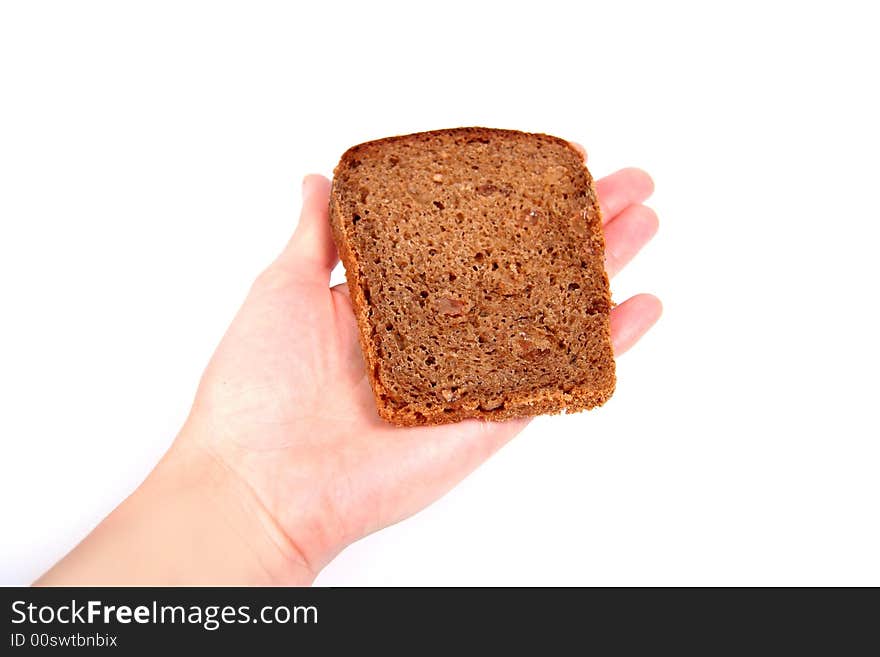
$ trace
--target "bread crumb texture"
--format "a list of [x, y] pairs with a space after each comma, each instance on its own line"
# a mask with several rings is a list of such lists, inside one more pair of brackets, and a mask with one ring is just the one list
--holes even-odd
[[604, 267], [604, 245], [599, 208], [591, 177], [579, 154], [565, 141], [551, 136], [482, 128], [459, 128], [388, 138], [349, 148], [335, 170], [330, 203], [330, 223], [346, 271], [367, 370], [381, 418], [398, 425], [438, 424], [470, 418], [493, 420], [588, 409], [606, 402], [615, 388], [615, 367], [610, 335], [610, 291]]

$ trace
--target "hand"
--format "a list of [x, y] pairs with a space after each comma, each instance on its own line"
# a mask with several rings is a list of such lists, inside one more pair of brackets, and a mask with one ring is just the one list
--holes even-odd
[[[329, 287], [330, 273], [338, 260], [328, 224], [329, 180], [312, 174], [303, 181], [303, 206], [299, 224], [284, 251], [257, 279], [204, 373], [189, 419], [168, 454], [137, 493], [106, 521], [131, 529], [124, 507], [135, 505], [144, 513], [160, 504], [179, 511], [169, 527], [152, 527], [154, 549], [165, 548], [156, 535], [193, 533], [186, 519], [195, 513], [201, 518], [200, 541], [183, 541], [191, 557], [178, 560], [173, 581], [236, 581], [307, 584], [345, 545], [415, 513], [445, 493], [525, 427], [527, 419], [495, 423], [472, 420], [433, 427], [397, 428], [379, 419], [362, 360], [356, 326], [346, 286]], [[615, 275], [657, 231], [657, 218], [653, 211], [640, 204], [652, 193], [652, 180], [641, 170], [625, 169], [596, 183], [605, 223], [608, 275]], [[658, 318], [662, 309], [657, 298], [641, 294], [613, 308], [611, 322], [613, 343], [617, 356], [629, 349]], [[153, 570], [134, 579], [168, 578]], [[219, 532], [211, 547], [204, 533]], [[51, 571], [43, 583], [59, 583]], [[63, 562], [56, 570], [71, 573]], [[178, 510], [189, 503], [193, 510]]]

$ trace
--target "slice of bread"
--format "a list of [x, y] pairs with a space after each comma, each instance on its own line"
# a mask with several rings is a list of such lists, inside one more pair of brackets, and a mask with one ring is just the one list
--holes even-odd
[[475, 418], [491, 420], [588, 409], [606, 402], [615, 388], [615, 366], [610, 336], [611, 299], [604, 264], [604, 244], [599, 207], [592, 179], [579, 153], [567, 142], [551, 136], [482, 128], [459, 128], [381, 139], [349, 148], [335, 170], [330, 203], [331, 228], [346, 272], [368, 374], [381, 418], [399, 425], [437, 424]]

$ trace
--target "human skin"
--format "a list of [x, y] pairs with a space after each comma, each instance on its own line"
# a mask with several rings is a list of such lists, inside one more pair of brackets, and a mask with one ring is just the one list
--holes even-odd
[[[328, 562], [350, 543], [409, 516], [443, 495], [526, 426], [528, 419], [496, 423], [472, 420], [442, 426], [399, 428], [379, 419], [359, 348], [357, 328], [345, 285], [329, 287], [330, 272], [338, 260], [327, 222], [329, 180], [313, 174], [303, 181], [303, 209], [293, 236], [279, 257], [258, 277], [203, 374], [191, 411], [175, 442], [144, 482], [74, 549], [35, 583], [39, 585], [189, 584], [308, 585]], [[650, 176], [637, 169], [625, 169], [596, 182], [605, 225], [606, 268], [613, 277], [656, 232], [656, 213], [642, 204], [654, 190]], [[639, 294], [612, 309], [612, 340], [617, 357], [630, 349], [660, 316], [662, 306], [654, 296]]]

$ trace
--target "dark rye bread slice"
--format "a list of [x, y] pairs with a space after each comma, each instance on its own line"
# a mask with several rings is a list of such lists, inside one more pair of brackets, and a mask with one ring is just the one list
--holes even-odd
[[459, 128], [381, 139], [349, 148], [335, 170], [330, 203], [331, 228], [346, 272], [368, 374], [381, 418], [399, 425], [437, 424], [471, 418], [494, 420], [592, 408], [605, 402], [615, 389], [615, 366], [610, 337], [609, 313], [612, 305], [604, 265], [604, 241], [599, 208], [591, 177], [579, 153], [564, 140], [545, 135], [481, 128]]

